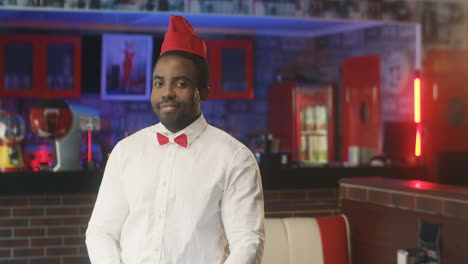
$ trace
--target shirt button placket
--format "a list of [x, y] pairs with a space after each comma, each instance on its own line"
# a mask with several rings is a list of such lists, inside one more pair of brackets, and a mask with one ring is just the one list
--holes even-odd
[[167, 146], [169, 147], [167, 155], [168, 159], [162, 164], [160, 184], [157, 193], [157, 198], [155, 226], [155, 238], [154, 250], [158, 264], [161, 257], [161, 249], [163, 240], [165, 220], [166, 214], [167, 201], [168, 189], [168, 180], [173, 169], [176, 146], [174, 144]]

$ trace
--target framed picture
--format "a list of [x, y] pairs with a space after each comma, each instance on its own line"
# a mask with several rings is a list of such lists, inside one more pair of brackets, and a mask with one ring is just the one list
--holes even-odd
[[117, 34], [103, 34], [102, 43], [101, 78], [101, 98], [105, 100], [126, 100], [130, 101], [143, 100], [149, 100], [151, 88], [152, 49], [153, 44], [151, 35]]

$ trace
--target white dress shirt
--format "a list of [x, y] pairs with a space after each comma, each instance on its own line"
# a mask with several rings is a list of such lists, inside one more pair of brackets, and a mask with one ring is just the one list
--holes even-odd
[[[259, 169], [256, 160], [248, 148], [225, 132], [207, 124], [202, 114], [196, 121], [178, 133], [172, 133], [160, 123], [143, 129], [119, 142], [113, 150], [108, 160], [96, 202], [86, 233], [86, 244], [92, 264], [221, 264], [260, 264], [263, 253], [264, 227], [263, 196]], [[185, 148], [172, 141], [182, 133], [186, 133], [189, 147]], [[156, 131], [168, 136], [170, 143], [160, 146], [156, 137]]]

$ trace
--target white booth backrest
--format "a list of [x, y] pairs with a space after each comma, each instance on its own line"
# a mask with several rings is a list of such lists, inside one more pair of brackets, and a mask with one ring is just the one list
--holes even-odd
[[264, 251], [263, 264], [350, 264], [350, 256], [349, 229], [347, 220], [344, 215], [334, 215], [336, 216], [318, 217], [299, 217], [277, 218], [266, 218], [265, 225], [265, 247]]

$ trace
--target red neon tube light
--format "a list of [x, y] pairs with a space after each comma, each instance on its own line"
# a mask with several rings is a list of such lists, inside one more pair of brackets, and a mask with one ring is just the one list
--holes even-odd
[[417, 124], [421, 122], [421, 89], [420, 80], [419, 78], [415, 78], [414, 83], [414, 120]]
[[416, 157], [420, 157], [421, 155], [421, 86], [420, 77], [419, 79], [418, 77], [414, 79], [414, 121], [416, 124], [416, 131], [415, 146], [414, 153]]
[[421, 125], [419, 122], [417, 125], [416, 133], [415, 150], [415, 155], [416, 157], [420, 157], [421, 155]]

